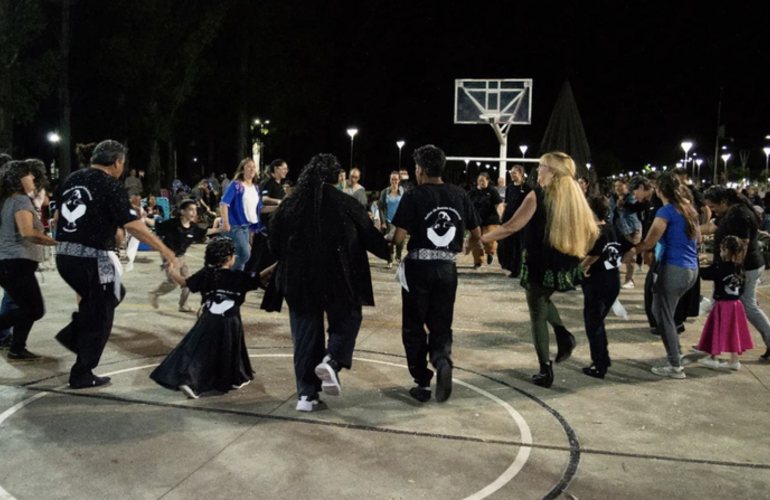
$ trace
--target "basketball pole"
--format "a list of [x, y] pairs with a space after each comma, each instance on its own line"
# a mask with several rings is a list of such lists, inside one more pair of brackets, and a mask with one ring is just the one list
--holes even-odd
[[506, 123], [501, 126], [495, 121], [490, 123], [498, 139], [500, 146], [500, 155], [499, 178], [502, 178], [507, 185], [507, 156], [508, 134], [510, 127], [510, 123]]

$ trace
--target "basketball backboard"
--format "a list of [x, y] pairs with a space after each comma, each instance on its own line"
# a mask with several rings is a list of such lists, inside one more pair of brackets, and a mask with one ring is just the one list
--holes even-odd
[[456, 79], [455, 84], [455, 107], [454, 124], [490, 124], [495, 123], [500, 125], [531, 124], [531, 101], [532, 79]]

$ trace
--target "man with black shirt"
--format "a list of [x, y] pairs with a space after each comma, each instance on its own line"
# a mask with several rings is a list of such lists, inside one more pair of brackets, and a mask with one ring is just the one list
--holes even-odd
[[[451, 355], [453, 314], [457, 287], [456, 254], [463, 249], [464, 230], [471, 230], [468, 248], [478, 246], [480, 236], [479, 223], [470, 198], [460, 187], [443, 183], [442, 176], [446, 160], [443, 151], [430, 144], [417, 149], [414, 153], [418, 186], [404, 193], [392, 222], [396, 228], [391, 244], [398, 245], [409, 233], [408, 254], [399, 267], [399, 275], [402, 285], [402, 334], [409, 370], [417, 385], [408, 392], [420, 402], [427, 402], [431, 397], [430, 382], [434, 374], [427, 366], [427, 357], [437, 371], [436, 399], [440, 403], [450, 398], [452, 386], [452, 362]], [[426, 325], [430, 333], [426, 334]]]
[[114, 253], [109, 251], [114, 247], [117, 229], [122, 226], [140, 240], [159, 252], [163, 258], [173, 260], [174, 254], [139, 221], [130, 206], [127, 194], [119, 180], [123, 172], [127, 149], [117, 141], [108, 140], [100, 143], [93, 150], [90, 168], [76, 171], [63, 181], [56, 194], [57, 248], [57, 268], [62, 278], [81, 298], [77, 313], [73, 313], [73, 321], [56, 336], [63, 345], [77, 354], [77, 360], [70, 373], [69, 382], [71, 388], [78, 389], [105, 385], [110, 377], [98, 377], [91, 372], [98, 364], [112, 327], [115, 309], [126, 292], [120, 284], [120, 265]]
[[[197, 208], [194, 200], [185, 200], [180, 205], [180, 216], [159, 223], [155, 226], [156, 232], [165, 244], [175, 255], [173, 266], [182, 277], [186, 278], [190, 276], [185, 254], [187, 249], [195, 242], [203, 243], [207, 235], [222, 233], [221, 228], [211, 228], [207, 230], [200, 227], [194, 223], [197, 216]], [[158, 309], [158, 298], [174, 290], [179, 285], [168, 275], [165, 280], [154, 290], [149, 293], [149, 301], [153, 308]], [[194, 312], [187, 304], [190, 292], [187, 287], [182, 287], [178, 308], [180, 312]]]
[[745, 270], [746, 282], [740, 297], [748, 320], [760, 333], [767, 348], [766, 352], [760, 357], [760, 361], [770, 362], [770, 321], [765, 313], [758, 305], [756, 295], [759, 280], [765, 268], [762, 253], [760, 252], [757, 238], [758, 234], [759, 221], [755, 212], [747, 199], [740, 197], [734, 190], [721, 186], [712, 186], [704, 194], [706, 204], [714, 215], [718, 217], [716, 223], [710, 222], [701, 226], [701, 233], [705, 235], [714, 234], [714, 262], [721, 262], [720, 249], [721, 241], [727, 236], [736, 236], [742, 240], [747, 249], [743, 264]]

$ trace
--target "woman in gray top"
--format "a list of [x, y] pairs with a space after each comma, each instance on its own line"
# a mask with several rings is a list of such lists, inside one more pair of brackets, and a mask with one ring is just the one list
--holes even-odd
[[56, 244], [55, 240], [44, 234], [41, 220], [32, 202], [32, 195], [46, 183], [44, 165], [38, 160], [10, 161], [0, 171], [0, 285], [11, 297], [18, 308], [0, 316], [0, 329], [13, 327], [13, 338], [8, 355], [8, 360], [31, 360], [40, 357], [26, 350], [26, 342], [33, 323], [44, 315], [43, 298], [35, 275], [38, 265], [43, 259], [42, 245], [52, 246]]

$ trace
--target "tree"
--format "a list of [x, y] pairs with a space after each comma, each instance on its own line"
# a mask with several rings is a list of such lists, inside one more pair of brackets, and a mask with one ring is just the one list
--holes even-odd
[[57, 57], [54, 51], [33, 46], [48, 25], [37, 1], [31, 0], [0, 0], [0, 151], [13, 153], [13, 128], [15, 123], [24, 123], [33, 119], [41, 100], [50, 94], [57, 67]]

